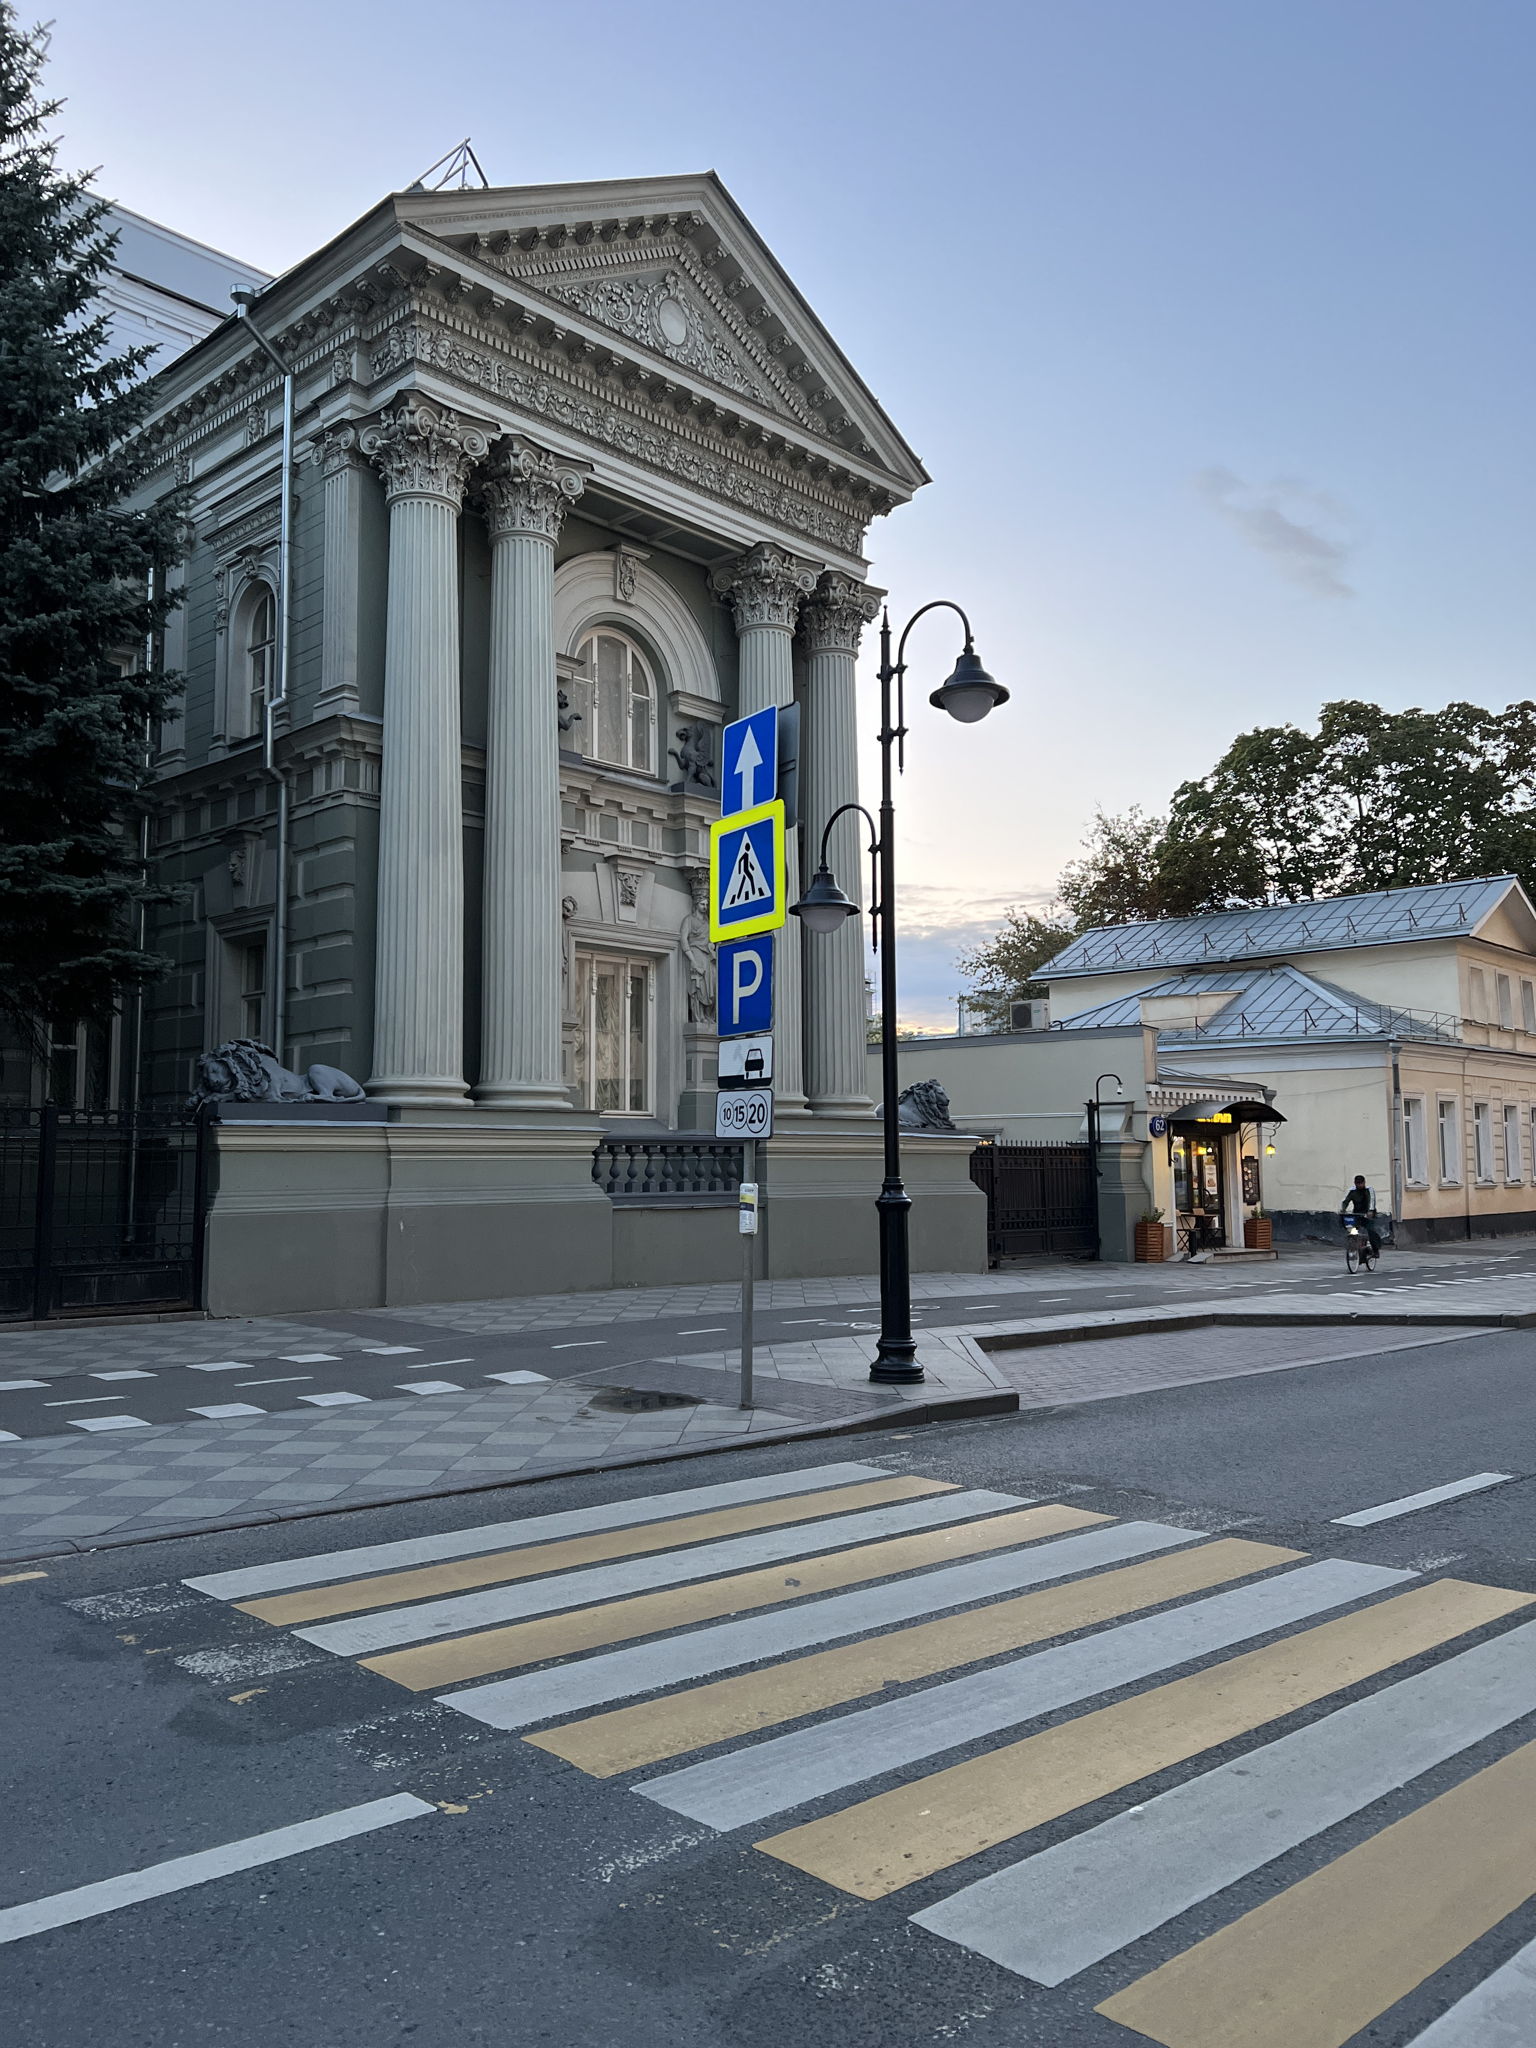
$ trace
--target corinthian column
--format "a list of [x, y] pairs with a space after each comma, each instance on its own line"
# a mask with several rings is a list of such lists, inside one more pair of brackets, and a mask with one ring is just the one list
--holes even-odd
[[[787, 706], [793, 697], [793, 638], [801, 602], [816, 587], [812, 573], [787, 552], [766, 543], [753, 548], [726, 573], [723, 583], [732, 600], [739, 646], [739, 717], [772, 705]], [[795, 918], [776, 934], [775, 1047], [775, 1110], [791, 1114], [806, 1110], [802, 1039], [801, 933]], [[800, 880], [797, 835], [789, 834], [786, 848], [788, 902], [799, 900]]]
[[389, 511], [389, 548], [376, 933], [375, 1005], [371, 1094], [388, 1102], [417, 1107], [461, 1106], [468, 1100], [463, 1074], [463, 888], [458, 521], [469, 471], [490, 447], [485, 431], [454, 413], [408, 396], [361, 434], [360, 447], [384, 475]]
[[[800, 789], [809, 858], [814, 858], [824, 827], [840, 805], [858, 800], [855, 664], [861, 630], [877, 613], [880, 594], [839, 573], [825, 572], [801, 615], [809, 666], [803, 717]], [[866, 1005], [862, 918], [848, 917], [836, 933], [804, 936], [806, 1087], [811, 1110], [822, 1115], [868, 1114], [873, 1106], [866, 1087]], [[828, 861], [843, 890], [862, 907], [869, 836], [861, 818], [851, 813], [831, 828]]]
[[310, 452], [323, 477], [323, 525], [321, 627], [321, 687], [315, 710], [318, 716], [359, 712], [358, 662], [362, 596], [361, 553], [362, 501], [367, 463], [360, 449], [358, 427], [343, 421], [318, 434]]
[[582, 470], [516, 437], [499, 444], [482, 496], [493, 551], [486, 785], [481, 1074], [475, 1090], [477, 1101], [499, 1108], [568, 1110], [571, 1106], [562, 1076], [562, 942], [557, 705], [553, 619], [554, 550], [566, 512], [584, 488]]

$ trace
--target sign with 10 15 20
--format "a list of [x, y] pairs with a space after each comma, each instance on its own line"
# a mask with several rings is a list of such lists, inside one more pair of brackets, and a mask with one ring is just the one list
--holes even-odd
[[773, 1090], [766, 1087], [746, 1087], [723, 1090], [717, 1094], [715, 1135], [719, 1138], [764, 1139], [772, 1136], [773, 1114]]

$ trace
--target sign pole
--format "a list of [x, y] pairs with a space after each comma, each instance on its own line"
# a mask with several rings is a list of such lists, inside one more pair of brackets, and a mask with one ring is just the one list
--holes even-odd
[[755, 1168], [756, 1140], [749, 1137], [743, 1141], [743, 1174], [739, 1223], [743, 1247], [739, 1406], [744, 1410], [753, 1409], [753, 1334], [755, 1267], [755, 1239], [757, 1231], [757, 1189]]

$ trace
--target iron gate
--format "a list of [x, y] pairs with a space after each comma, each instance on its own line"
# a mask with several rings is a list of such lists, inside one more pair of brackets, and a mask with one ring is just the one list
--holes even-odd
[[993, 1266], [1004, 1258], [1030, 1254], [1068, 1254], [1094, 1256], [1098, 1241], [1096, 1182], [1089, 1144], [1060, 1143], [1023, 1145], [990, 1144], [977, 1147], [971, 1158], [971, 1178], [986, 1193], [988, 1204], [988, 1257]]
[[38, 1109], [0, 1109], [0, 1321], [198, 1307], [201, 1302], [206, 1135], [203, 1120], [180, 1111], [77, 1111], [48, 1106]]

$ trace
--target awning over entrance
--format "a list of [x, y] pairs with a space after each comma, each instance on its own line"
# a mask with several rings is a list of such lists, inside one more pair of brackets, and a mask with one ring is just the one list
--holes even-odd
[[1220, 1097], [1210, 1097], [1187, 1103], [1168, 1113], [1170, 1122], [1178, 1123], [1189, 1122], [1242, 1124], [1283, 1123], [1288, 1119], [1270, 1104], [1249, 1099], [1234, 1100]]

